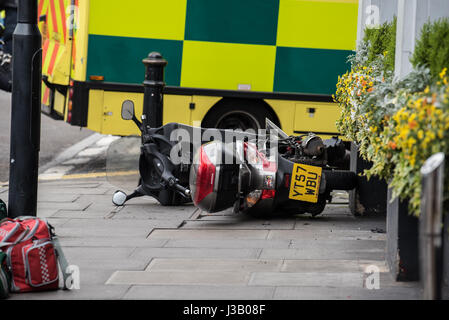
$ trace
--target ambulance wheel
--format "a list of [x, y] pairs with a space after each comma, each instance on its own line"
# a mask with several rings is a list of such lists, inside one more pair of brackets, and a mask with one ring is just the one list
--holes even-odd
[[263, 101], [252, 100], [248, 99], [223, 99], [216, 104], [206, 115], [202, 123], [202, 127], [209, 128], [241, 130], [244, 131], [250, 129], [257, 131], [257, 130], [265, 128], [265, 119], [267, 118], [278, 124], [278, 122], [275, 115], [267, 103]]

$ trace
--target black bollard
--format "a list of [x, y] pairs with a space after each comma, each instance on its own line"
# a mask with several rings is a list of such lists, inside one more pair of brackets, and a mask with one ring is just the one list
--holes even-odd
[[12, 105], [11, 116], [10, 159], [9, 198], [8, 216], [15, 217], [23, 215], [36, 216], [37, 204], [38, 168], [40, 141], [41, 117], [40, 110], [41, 95], [42, 63], [41, 35], [37, 25], [37, 0], [19, 0], [18, 13], [18, 23], [13, 35]]
[[164, 69], [167, 64], [167, 62], [159, 52], [152, 52], [143, 60], [146, 70], [144, 83], [144, 88], [143, 121], [143, 125], [154, 128], [162, 126], [163, 122], [163, 89], [165, 85], [164, 78]]

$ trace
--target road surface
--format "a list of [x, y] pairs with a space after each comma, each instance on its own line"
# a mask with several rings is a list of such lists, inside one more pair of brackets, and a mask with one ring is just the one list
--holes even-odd
[[[50, 161], [62, 151], [67, 148], [92, 134], [93, 132], [84, 128], [74, 127], [62, 121], [56, 121], [42, 114], [41, 133], [40, 165], [42, 166]], [[4, 182], [9, 180], [10, 134], [11, 94], [0, 90], [0, 109], [1, 113], [0, 120], [0, 182]]]

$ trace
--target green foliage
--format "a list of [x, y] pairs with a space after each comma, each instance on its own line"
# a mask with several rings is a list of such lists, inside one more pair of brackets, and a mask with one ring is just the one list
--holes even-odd
[[433, 22], [427, 22], [422, 28], [420, 37], [416, 44], [414, 53], [411, 59], [412, 64], [414, 67], [423, 66], [429, 68], [434, 79], [438, 79], [439, 73], [445, 68], [449, 68], [449, 18], [444, 18]]
[[[396, 20], [384, 24], [377, 29], [366, 29], [364, 40], [359, 45], [355, 54], [349, 58], [352, 67], [351, 71], [339, 77], [336, 94], [334, 98], [341, 108], [341, 115], [337, 122], [338, 129], [349, 139], [353, 140], [358, 146], [360, 153], [365, 160], [372, 162], [373, 166], [364, 172], [367, 177], [376, 176], [389, 182], [389, 186], [393, 188], [393, 197], [398, 196], [402, 199], [408, 199], [410, 212], [419, 216], [421, 196], [421, 181], [420, 168], [429, 156], [438, 152], [449, 154], [449, 81], [448, 71], [449, 67], [449, 18], [424, 25], [413, 58], [413, 71], [401, 79], [394, 78]], [[449, 169], [445, 168], [447, 173], [444, 194], [444, 210], [449, 213]]]
[[377, 28], [366, 28], [364, 37], [363, 42], [370, 44], [368, 48], [366, 65], [369, 65], [373, 63], [381, 56], [385, 56], [384, 63], [384, 72], [394, 72], [395, 55], [396, 39], [396, 33], [397, 19], [396, 17], [390, 22], [386, 22]]

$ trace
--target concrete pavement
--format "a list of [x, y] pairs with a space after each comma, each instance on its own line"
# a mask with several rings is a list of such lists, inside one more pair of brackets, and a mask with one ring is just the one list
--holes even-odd
[[[176, 207], [162, 207], [154, 200], [147, 197], [132, 200], [123, 207], [118, 208], [113, 205], [111, 199], [113, 192], [118, 189], [113, 180], [107, 178], [104, 167], [98, 172], [83, 174], [75, 170], [79, 163], [104, 162], [107, 146], [116, 140], [110, 137], [99, 137], [73, 154], [70, 159], [65, 158], [41, 175], [39, 186], [38, 217], [47, 218], [55, 228], [70, 264], [78, 266], [80, 271], [80, 290], [58, 291], [12, 295], [11, 299], [307, 299], [419, 299], [421, 295], [418, 283], [400, 283], [393, 281], [384, 262], [385, 242], [385, 216], [355, 218], [349, 212], [346, 193], [337, 193], [333, 204], [328, 205], [324, 213], [315, 218], [305, 215], [282, 217], [266, 220], [257, 220], [244, 215], [234, 215], [227, 211], [211, 215], [205, 214], [191, 205]], [[368, 268], [378, 271], [379, 289], [369, 289], [372, 277]], [[0, 198], [7, 200], [7, 185], [0, 188]], [[134, 184], [134, 173], [129, 176]]]
[[[307, 216], [286, 217], [268, 220], [257, 220], [241, 215], [236, 216], [227, 212], [211, 215], [203, 215], [191, 205], [176, 207], [162, 207], [150, 198], [135, 199], [122, 208], [116, 208], [111, 202], [111, 195], [117, 188], [108, 183], [104, 177], [84, 179], [41, 181], [39, 187], [39, 216], [47, 219], [54, 225], [70, 264], [78, 266], [80, 270], [80, 290], [60, 291], [12, 295], [11, 299], [418, 299], [420, 294], [417, 283], [398, 283], [393, 281], [384, 262], [385, 234], [377, 232], [385, 227], [385, 217], [353, 218], [345, 205], [329, 205], [324, 214], [314, 219]], [[371, 265], [377, 266], [380, 272], [380, 290], [367, 290], [365, 268]], [[7, 200], [7, 188], [0, 190], [0, 197]]]

